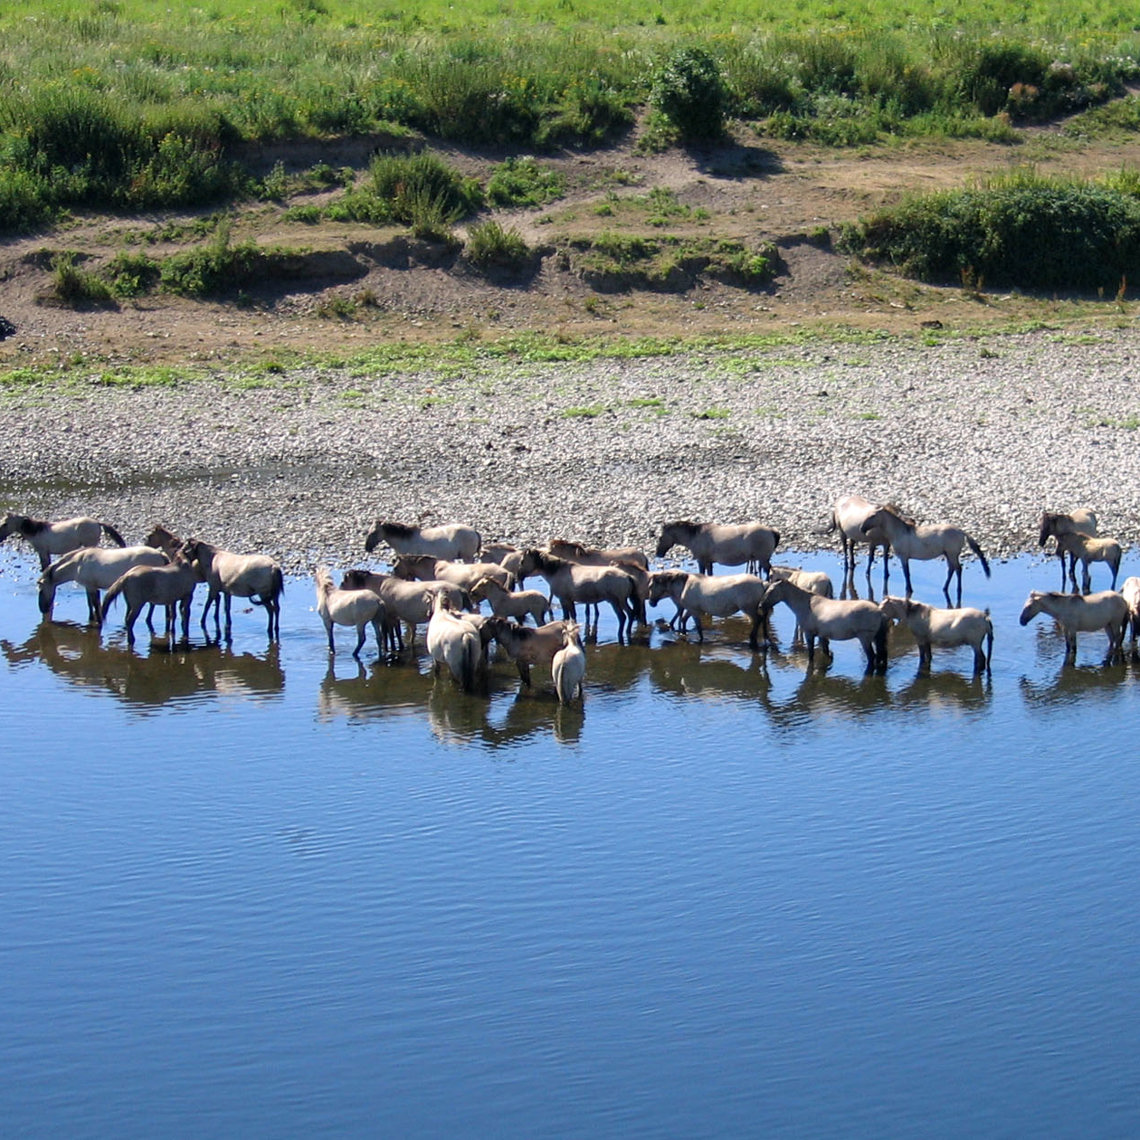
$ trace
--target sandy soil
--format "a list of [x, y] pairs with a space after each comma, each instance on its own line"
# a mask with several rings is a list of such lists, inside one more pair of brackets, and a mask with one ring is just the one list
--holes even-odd
[[[1097, 303], [972, 293], [959, 288], [929, 288], [853, 265], [846, 256], [803, 239], [821, 226], [834, 235], [841, 225], [910, 191], [952, 186], [1018, 165], [1088, 174], [1140, 163], [1140, 141], [1080, 146], [1054, 131], [1036, 131], [1019, 146], [923, 143], [844, 152], [753, 139], [707, 154], [638, 155], [631, 144], [590, 154], [542, 158], [564, 171], [570, 189], [566, 198], [545, 208], [496, 215], [536, 244], [610, 225], [595, 210], [608, 194], [643, 195], [652, 187], [667, 187], [704, 219], [668, 231], [776, 243], [785, 265], [773, 287], [755, 292], [707, 281], [683, 293], [596, 293], [550, 255], [526, 282], [493, 283], [415, 242], [392, 255], [397, 232], [350, 224], [305, 225], [283, 220], [284, 205], [251, 204], [238, 213], [233, 238], [309, 249], [304, 278], [264, 283], [241, 304], [200, 303], [160, 294], [110, 308], [74, 310], [49, 303], [52, 251], [78, 250], [92, 269], [124, 248], [145, 248], [157, 256], [173, 247], [138, 242], [172, 218], [78, 217], [65, 228], [0, 244], [0, 312], [18, 332], [0, 342], [0, 367], [69, 361], [86, 364], [233, 362], [299, 352], [349, 352], [392, 340], [425, 341], [497, 337], [528, 328], [576, 336], [774, 333], [798, 326], [871, 328], [908, 333], [936, 320], [945, 328], [979, 328], [1030, 319], [1062, 322], [1079, 309], [1081, 320], [1097, 319]], [[265, 151], [255, 157], [266, 168], [279, 159], [299, 171], [319, 160], [364, 169], [373, 146], [362, 142]], [[482, 175], [501, 157], [450, 151], [447, 157], [467, 171]], [[350, 318], [329, 316], [331, 299], [357, 303]], [[1101, 315], [1119, 320], [1120, 305], [1100, 302]]]

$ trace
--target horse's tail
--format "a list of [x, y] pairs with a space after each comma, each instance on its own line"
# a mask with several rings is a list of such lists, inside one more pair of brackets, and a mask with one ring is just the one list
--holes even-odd
[[106, 621], [108, 614], [113, 603], [123, 590], [125, 583], [125, 574], [117, 579], [105, 593], [101, 606], [100, 615], [101, 621]]
[[465, 634], [462, 641], [463, 651], [461, 665], [461, 685], [465, 691], [472, 691], [475, 687], [477, 671], [481, 656], [481, 648], [478, 635], [473, 631], [469, 634]]
[[283, 572], [280, 567], [275, 566], [273, 570], [272, 579], [272, 583], [273, 599], [279, 598], [283, 594], [285, 586]]
[[126, 547], [126, 542], [117, 529], [106, 523], [100, 523], [103, 533], [107, 535], [114, 543], [120, 547]]
[[994, 631], [989, 609], [985, 609], [986, 621], [986, 652], [985, 656], [986, 664], [986, 669], [989, 670], [991, 665], [994, 636]]
[[987, 560], [981, 548], [974, 538], [966, 533], [965, 538], [967, 543], [971, 550], [979, 559], [986, 577], [991, 577], [991, 571]]

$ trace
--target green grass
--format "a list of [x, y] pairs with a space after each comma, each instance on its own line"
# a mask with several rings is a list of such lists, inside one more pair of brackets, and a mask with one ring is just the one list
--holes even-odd
[[[1133, 131], [1140, 115], [1134, 105], [1106, 104], [1140, 76], [1140, 37], [1131, 8], [1103, 0], [1045, 1], [1028, 8], [1008, 0], [989, 5], [970, 0], [933, 14], [915, 0], [810, 0], [802, 5], [662, 1], [649, 9], [631, 0], [475, 0], [460, 11], [441, 0], [409, 6], [378, 6], [355, 0], [216, 0], [205, 6], [160, 6], [138, 0], [36, 0], [0, 8], [0, 229], [12, 233], [44, 225], [79, 207], [143, 210], [230, 203], [245, 197], [281, 201], [297, 184], [283, 166], [256, 173], [236, 160], [236, 143], [384, 134], [405, 141], [417, 133], [469, 146], [535, 149], [600, 145], [630, 126], [634, 111], [659, 98], [663, 60], [700, 57], [727, 115], [753, 123], [761, 134], [849, 147], [903, 134], [1010, 138], [1011, 125], [1084, 110], [1084, 131]], [[526, 171], [531, 187], [504, 186], [508, 199], [558, 192], [534, 177], [540, 165]]]

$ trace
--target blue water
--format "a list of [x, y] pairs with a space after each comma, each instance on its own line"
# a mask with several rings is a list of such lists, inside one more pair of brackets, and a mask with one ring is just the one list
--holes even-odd
[[[748, 651], [746, 622], [716, 623], [703, 649], [656, 630], [648, 646], [618, 647], [606, 619], [590, 656], [585, 712], [561, 709], [548, 693], [520, 697], [512, 667], [497, 664], [490, 698], [464, 696], [420, 663], [389, 666], [339, 653], [331, 667], [307, 582], [288, 583], [280, 652], [267, 652], [261, 612], [235, 614], [234, 650], [129, 648], [113, 618], [101, 639], [82, 630], [83, 594], [60, 594], [55, 626], [40, 626], [29, 563], [9, 555], [0, 566], [0, 673], [6, 716], [0, 782], [0, 1134], [23, 1137], [452, 1136], [1134, 1137], [1140, 1128], [1140, 773], [1132, 738], [1140, 706], [1140, 665], [1101, 665], [1103, 635], [1082, 636], [1077, 666], [1062, 664], [1063, 643], [1043, 618], [1022, 629], [1016, 618], [1028, 586], [1055, 587], [1056, 566], [1024, 560], [966, 573], [966, 602], [992, 606], [997, 634], [992, 678], [974, 680], [969, 650], [938, 654], [927, 678], [901, 638], [886, 677], [864, 678], [858, 648], [838, 643], [830, 671], [807, 677], [782, 606], [775, 615], [783, 647], [764, 663]], [[936, 602], [939, 574], [916, 575], [916, 595]], [[836, 571], [838, 558], [821, 554], [804, 561]]]

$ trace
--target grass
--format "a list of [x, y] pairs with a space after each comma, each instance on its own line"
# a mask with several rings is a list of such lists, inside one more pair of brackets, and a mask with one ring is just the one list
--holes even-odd
[[[597, 1], [481, 0], [457, 12], [441, 0], [380, 8], [355, 0], [218, 0], [207, 6], [157, 6], [137, 0], [36, 0], [0, 9], [4, 51], [0, 68], [0, 225], [9, 234], [42, 226], [75, 209], [106, 208], [130, 211], [225, 204], [247, 199], [280, 201], [294, 190], [297, 177], [279, 165], [259, 174], [245, 165], [239, 143], [382, 136], [412, 145], [419, 135], [473, 147], [535, 151], [600, 146], [631, 126], [634, 111], [657, 99], [661, 146], [705, 130], [661, 94], [661, 76], [680, 60], [692, 63], [678, 80], [696, 112], [708, 102], [700, 93], [714, 90], [726, 116], [750, 123], [767, 137], [810, 138], [831, 146], [860, 146], [884, 137], [943, 136], [1009, 139], [1013, 125], [1086, 109], [1086, 131], [1134, 131], [1140, 112], [1134, 104], [1103, 106], [1140, 75], [1140, 41], [1130, 9], [1101, 0], [1045, 1], [1028, 10], [1007, 0], [991, 5], [965, 0], [931, 21], [927, 11], [909, 2], [812, 0], [797, 6], [660, 2], [651, 11], [629, 0], [608, 7]], [[515, 154], [492, 181], [503, 202], [542, 204], [560, 191], [536, 160]]]

